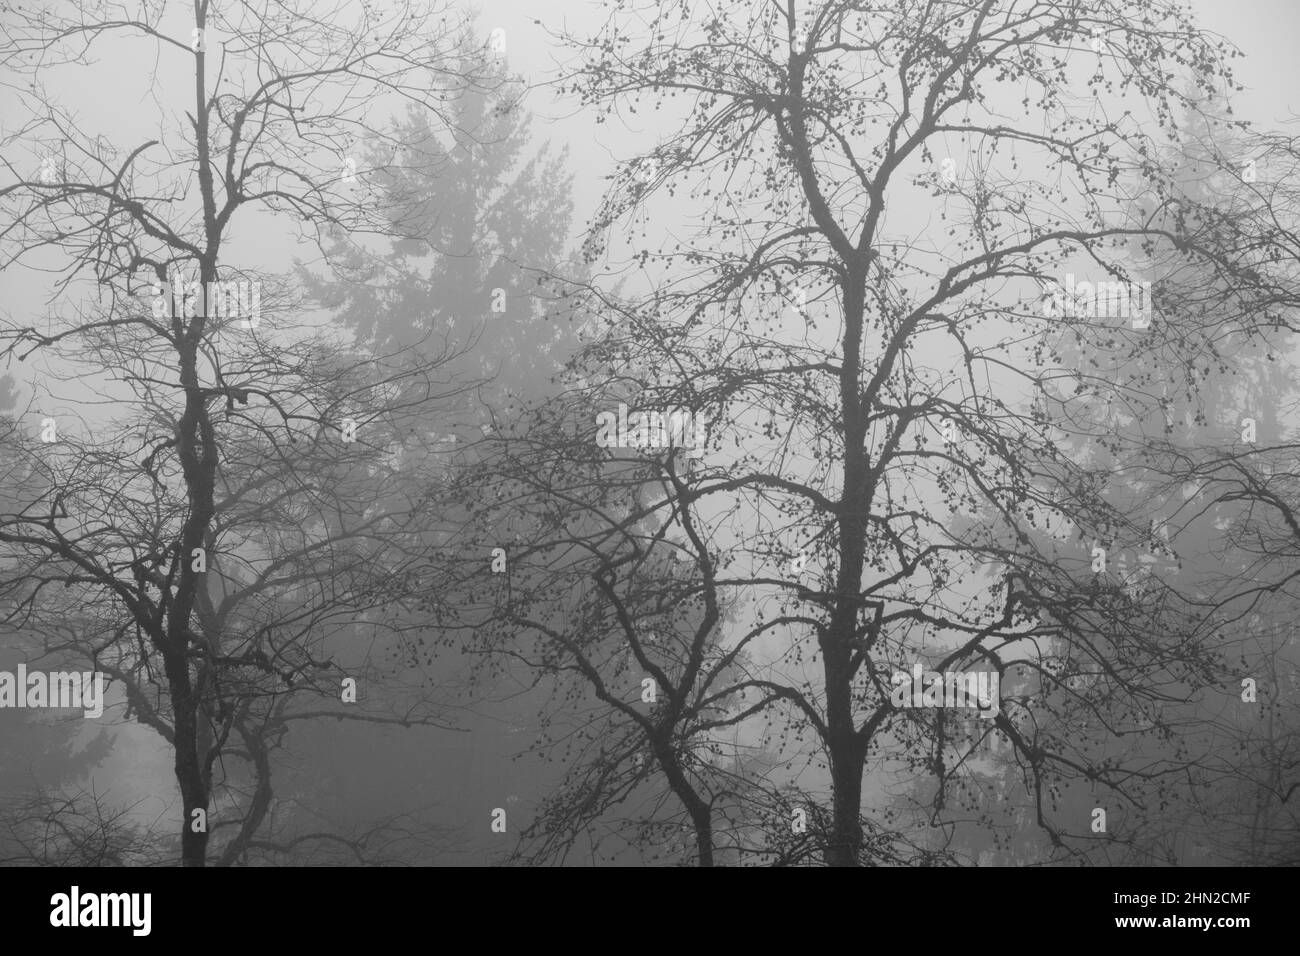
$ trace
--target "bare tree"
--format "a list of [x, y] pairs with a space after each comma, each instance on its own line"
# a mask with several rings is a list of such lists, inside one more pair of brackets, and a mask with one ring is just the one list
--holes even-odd
[[[1186, 609], [1143, 604], [1113, 585], [1084, 584], [1060, 558], [1063, 540], [1117, 526], [1133, 538], [1146, 531], [1142, 516], [1121, 512], [1094, 491], [1088, 467], [1063, 451], [1045, 410], [1062, 402], [1057, 382], [1108, 383], [1104, 374], [1055, 363], [1048, 337], [1064, 333], [1162, 354], [1176, 366], [1214, 334], [1214, 322], [1253, 322], [1263, 303], [1293, 293], [1284, 276], [1258, 268], [1280, 243], [1246, 244], [1211, 207], [1137, 219], [1121, 200], [1138, 194], [1169, 210], [1171, 174], [1157, 159], [1160, 138], [1174, 135], [1174, 117], [1200, 108], [1170, 77], [1185, 68], [1199, 87], [1222, 88], [1232, 49], [1199, 31], [1178, 4], [1114, 0], [996, 3], [991, 0], [873, 4], [828, 0], [703, 11], [623, 0], [595, 38], [564, 37], [582, 57], [561, 86], [601, 114], [659, 108], [682, 118], [672, 132], [620, 170], [588, 244], [589, 255], [636, 266], [636, 306], [623, 308], [599, 291], [611, 328], [593, 352], [642, 385], [638, 406], [708, 409], [716, 455], [661, 506], [708, 514], [711, 553], [745, 569], [725, 583], [725, 601], [775, 610], [737, 627], [739, 644], [780, 624], [780, 653], [769, 651], [766, 685], [779, 687], [792, 738], [806, 733], [827, 764], [832, 812], [824, 859], [837, 866], [871, 859], [863, 844], [863, 775], [919, 770], [945, 777], [944, 715], [896, 705], [894, 677], [921, 661], [934, 672], [981, 667], [1019, 691], [1003, 697], [996, 732], [1010, 742], [1034, 818], [1062, 853], [1084, 852], [1095, 839], [1086, 816], [1054, 820], [1048, 795], [1061, 779], [1089, 779], [1121, 796], [1139, 771], [1040, 732], [1029, 675], [1055, 669], [1061, 640], [1107, 662], [1116, 692], [1134, 708], [1158, 698], [1177, 658], [1197, 667], [1206, 651], [1189, 638], [1170, 652], [1150, 637], [1169, 624], [1184, 630]], [[1178, 297], [1161, 286], [1134, 294], [1133, 244], [1166, 247], [1236, 291], [1233, 318], [1172, 317]], [[611, 243], [608, 226], [646, 222], [660, 193], [692, 196], [700, 211], [694, 236], [679, 226], [663, 246]], [[1080, 307], [1068, 271], [1121, 287], [1122, 307]], [[1134, 402], [1155, 404], [1158, 393], [1126, 387]]]
[[[93, 369], [127, 402], [127, 415], [106, 421], [91, 414], [79, 435], [69, 416], [53, 416], [47, 439], [19, 441], [9, 462], [34, 491], [0, 519], [0, 538], [18, 563], [5, 582], [18, 599], [14, 619], [60, 636], [124, 684], [129, 715], [156, 729], [173, 749], [183, 815], [181, 862], [196, 867], [207, 859], [215, 779], [223, 755], [242, 753], [252, 771], [222, 858], [238, 860], [268, 808], [267, 744], [284, 721], [339, 710], [339, 674], [323, 647], [351, 624], [345, 616], [385, 599], [381, 583], [401, 570], [397, 528], [410, 504], [382, 461], [399, 410], [459, 391], [436, 374], [438, 359], [347, 355], [319, 324], [286, 318], [301, 302], [241, 252], [234, 229], [280, 222], [319, 242], [335, 230], [384, 232], [391, 224], [357, 163], [358, 143], [389, 141], [384, 113], [411, 104], [445, 121], [450, 100], [495, 75], [487, 65], [477, 74], [461, 17], [442, 5], [322, 9], [318, 4], [243, 5], [199, 0], [188, 19], [162, 3], [110, 4], [70, 17], [42, 9], [11, 11], [0, 64], [31, 81], [17, 95], [31, 120], [6, 139], [6, 147], [40, 145], [24, 161], [6, 157], [4, 269], [51, 248], [63, 256], [49, 324], [9, 320], [2, 329], [6, 353], [24, 359], [41, 352]], [[113, 43], [153, 59], [159, 132], [125, 149], [76, 122], [45, 90], [45, 77], [65, 64], [84, 69], [95, 52]], [[335, 707], [289, 705], [286, 687], [322, 689], [326, 676]], [[179, 103], [161, 101], [179, 88]]]

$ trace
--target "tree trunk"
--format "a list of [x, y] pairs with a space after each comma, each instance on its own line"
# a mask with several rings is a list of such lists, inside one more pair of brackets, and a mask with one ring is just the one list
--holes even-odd
[[665, 743], [655, 743], [656, 756], [664, 770], [671, 788], [682, 802], [691, 818], [695, 833], [699, 867], [712, 867], [714, 862], [710, 808], [697, 794], [687, 778], [670, 746]]
[[843, 485], [840, 499], [837, 590], [830, 623], [820, 643], [825, 678], [827, 739], [833, 786], [833, 825], [825, 860], [829, 866], [857, 866], [862, 842], [860, 811], [864, 750], [855, 727], [852, 700], [853, 675], [851, 665], [856, 642], [870, 494], [866, 450], [866, 414], [861, 405], [861, 349], [865, 307], [866, 257], [847, 263], [842, 293], [845, 322], [840, 392], [844, 429]]
[[199, 747], [197, 714], [185, 646], [164, 652], [164, 662], [174, 714], [175, 775], [181, 792], [184, 818], [182, 823], [181, 862], [184, 867], [204, 867], [206, 860], [207, 820], [199, 833], [195, 831], [194, 810], [201, 809], [206, 814], [208, 802]]
[[825, 856], [827, 866], [859, 866], [863, 838], [860, 815], [863, 766], [863, 751], [855, 739], [834, 745], [831, 756], [833, 791], [833, 806], [832, 829]]

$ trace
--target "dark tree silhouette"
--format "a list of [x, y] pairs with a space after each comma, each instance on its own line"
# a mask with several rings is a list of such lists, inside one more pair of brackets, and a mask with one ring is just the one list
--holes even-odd
[[[892, 704], [890, 676], [924, 659], [932, 670], [991, 669], [1009, 686], [1048, 664], [1048, 637], [1080, 642], [1104, 620], [1124, 692], [1141, 699], [1162, 679], [1169, 654], [1139, 636], [1153, 621], [1116, 589], [1081, 587], [1037, 532], [1092, 534], [1118, 517], [1089, 487], [1087, 469], [1061, 449], [1044, 414], [1062, 372], [1047, 349], [1035, 347], [1045, 328], [1164, 354], [1177, 366], [1207, 336], [1196, 316], [1170, 318], [1178, 299], [1162, 287], [1107, 309], [1046, 309], [1042, 290], [1066, 287], [1069, 272], [1107, 284], [1138, 281], [1126, 251], [1136, 242], [1177, 249], [1191, 267], [1235, 288], [1234, 320], [1290, 289], [1282, 273], [1260, 271], [1269, 250], [1237, 240], [1212, 207], [1180, 216], [1157, 148], [1179, 115], [1199, 109], [1170, 77], [1185, 68], [1199, 86], [1221, 87], [1232, 50], [1205, 34], [1174, 3], [1093, 2], [772, 3], [701, 11], [623, 0], [597, 37], [564, 37], [581, 57], [564, 86], [601, 117], [656, 109], [681, 119], [653, 149], [625, 163], [594, 226], [587, 252], [616, 268], [625, 255], [646, 292], [596, 348], [619, 376], [643, 384], [639, 406], [707, 408], [717, 453], [664, 508], [686, 501], [709, 517], [716, 557], [745, 569], [727, 581], [725, 601], [774, 610], [743, 622], [737, 632], [779, 641], [767, 674], [788, 721], [787, 740], [823, 755], [832, 805], [824, 859], [833, 866], [863, 863], [863, 774], [907, 768], [945, 776], [941, 716]], [[996, 731], [1009, 739], [1037, 822], [1061, 851], [1076, 852], [1092, 840], [1088, 818], [1053, 819], [1047, 795], [1058, 777], [1087, 778], [1121, 791], [1134, 769], [1083, 757], [1037, 733], [1032, 693], [1005, 696]], [[610, 227], [650, 223], [656, 196], [690, 196], [698, 217], [659, 247], [610, 239]], [[1121, 199], [1146, 193], [1171, 215], [1132, 220]]]
[[[453, 99], [493, 80], [489, 66], [479, 68], [461, 17], [445, 6], [401, 3], [380, 10], [293, 2], [258, 11], [244, 5], [198, 0], [190, 18], [158, 3], [64, 15], [41, 8], [9, 10], [0, 64], [31, 81], [18, 98], [29, 119], [5, 144], [41, 145], [29, 168], [8, 157], [3, 200], [5, 268], [49, 248], [61, 254], [58, 310], [45, 322], [7, 321], [0, 332], [6, 354], [25, 359], [38, 352], [76, 363], [124, 395], [124, 413], [106, 420], [89, 411], [82, 427], [47, 411], [55, 430], [9, 445], [6, 455], [34, 479], [34, 491], [0, 517], [0, 540], [7, 552], [5, 587], [20, 597], [9, 623], [58, 631], [124, 687], [130, 716], [156, 730], [173, 750], [182, 806], [181, 862], [204, 865], [210, 833], [233, 827], [220, 861], [238, 861], [270, 804], [268, 747], [288, 720], [341, 712], [339, 678], [328, 652], [349, 614], [386, 600], [384, 585], [404, 564], [393, 528], [411, 502], [390, 486], [399, 476], [375, 457], [412, 403], [448, 400], [460, 390], [435, 372], [448, 356], [363, 355], [349, 351], [316, 321], [288, 318], [298, 305], [284, 283], [242, 254], [235, 229], [278, 222], [320, 242], [335, 230], [383, 233], [390, 223], [356, 145], [390, 142], [382, 117], [410, 105], [446, 122]], [[127, 43], [156, 66], [155, 87], [183, 96], [180, 124], [168, 104], [159, 103], [155, 136], [123, 149], [78, 123], [45, 92], [46, 71], [83, 64], [109, 39]], [[226, 779], [222, 755], [241, 757], [254, 781]], [[333, 704], [304, 706], [292, 690], [332, 696]], [[233, 304], [218, 283], [241, 283]], [[376, 497], [397, 503], [380, 513], [368, 506]]]

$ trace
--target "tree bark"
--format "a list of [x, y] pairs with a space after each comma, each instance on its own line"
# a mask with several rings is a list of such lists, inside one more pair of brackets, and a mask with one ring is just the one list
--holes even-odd
[[840, 384], [841, 411], [844, 424], [843, 484], [840, 498], [837, 591], [828, 628], [820, 641], [826, 689], [827, 740], [833, 783], [833, 823], [830, 843], [826, 851], [826, 864], [833, 866], [857, 866], [862, 842], [860, 811], [864, 751], [855, 727], [852, 700], [852, 663], [859, 614], [869, 495], [865, 443], [867, 416], [860, 399], [861, 348], [865, 306], [866, 256], [847, 262], [842, 288], [845, 326]]
[[691, 819], [695, 834], [699, 867], [712, 867], [714, 862], [710, 808], [698, 795], [687, 779], [678, 759], [667, 742], [655, 742], [656, 757], [663, 768], [671, 788], [685, 806]]

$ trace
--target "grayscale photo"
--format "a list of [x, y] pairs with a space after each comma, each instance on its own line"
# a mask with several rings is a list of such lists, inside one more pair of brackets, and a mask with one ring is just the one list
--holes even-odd
[[1031, 870], [1222, 867], [1214, 879], [1114, 878], [1090, 912], [1118, 935], [1165, 903], [1221, 941], [1251, 924], [1238, 868], [1300, 866], [1300, 69], [1300, 6], [1291, 0], [38, 0], [0, 5], [0, 864], [58, 871], [32, 923], [147, 936], [165, 906], [87, 869], [474, 868], [864, 867]]

